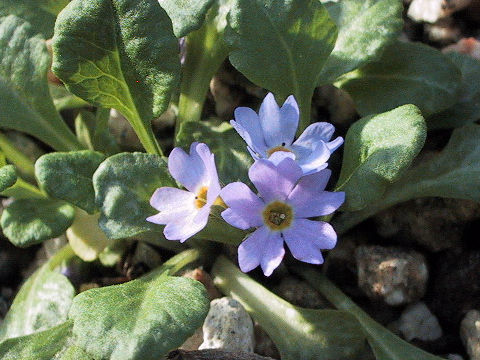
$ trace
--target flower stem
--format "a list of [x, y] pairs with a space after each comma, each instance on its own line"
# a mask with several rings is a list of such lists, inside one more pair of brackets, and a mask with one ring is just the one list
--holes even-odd
[[18, 177], [16, 183], [11, 187], [7, 189], [0, 193], [0, 195], [4, 196], [11, 197], [18, 199], [43, 199], [47, 198], [46, 194], [37, 187], [27, 182]]
[[181, 89], [178, 107], [178, 113], [175, 134], [178, 134], [180, 128], [183, 123], [189, 121], [200, 121], [204, 103], [209, 87], [210, 81], [222, 63], [228, 55], [229, 49], [223, 39], [223, 33], [218, 31], [216, 18], [218, 6], [214, 6], [210, 11], [203, 26], [198, 30], [191, 33], [186, 37], [186, 57], [185, 62], [182, 68], [182, 80]]

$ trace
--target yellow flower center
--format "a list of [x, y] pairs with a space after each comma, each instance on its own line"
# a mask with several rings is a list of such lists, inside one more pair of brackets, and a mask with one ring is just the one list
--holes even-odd
[[207, 186], [203, 186], [198, 192], [194, 202], [196, 208], [199, 209], [203, 207], [206, 204], [207, 200], [207, 196], [208, 188]]
[[266, 206], [262, 214], [264, 222], [271, 230], [279, 231], [287, 228], [291, 225], [293, 218], [293, 212], [292, 208], [288, 204], [278, 201], [274, 201]]
[[283, 146], [277, 146], [272, 148], [268, 150], [267, 149], [267, 154], [269, 158], [273, 153], [280, 151], [285, 152], [293, 152], [282, 145]]

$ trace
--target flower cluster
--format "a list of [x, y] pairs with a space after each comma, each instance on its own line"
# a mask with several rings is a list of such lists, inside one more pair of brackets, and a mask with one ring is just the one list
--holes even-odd
[[330, 124], [319, 122], [311, 125], [294, 141], [299, 119], [299, 109], [293, 96], [288, 97], [282, 107], [278, 106], [271, 92], [264, 100], [258, 114], [249, 108], [241, 107], [235, 110], [235, 119], [230, 122], [247, 144], [247, 149], [255, 160], [247, 174], [259, 193], [254, 193], [246, 184], [239, 182], [230, 183], [221, 190], [213, 155], [205, 143], [192, 143], [189, 154], [176, 147], [169, 156], [168, 167], [171, 174], [186, 190], [168, 187], [158, 188], [151, 198], [150, 204], [160, 212], [148, 218], [150, 222], [165, 225], [164, 234], [167, 239], [185, 241], [203, 229], [207, 224], [212, 205], [221, 204], [226, 208], [220, 215], [230, 225], [243, 230], [253, 230], [238, 247], [238, 259], [241, 270], [247, 272], [260, 265], [265, 275], [269, 276], [280, 264], [285, 254], [284, 242], [292, 254], [299, 261], [315, 264], [323, 263], [321, 250], [334, 248], [337, 236], [331, 225], [326, 222], [310, 219], [330, 214], [339, 208], [346, 198], [343, 192], [324, 191], [331, 175], [327, 162], [332, 152], [344, 142], [341, 136], [330, 142], [335, 128]]

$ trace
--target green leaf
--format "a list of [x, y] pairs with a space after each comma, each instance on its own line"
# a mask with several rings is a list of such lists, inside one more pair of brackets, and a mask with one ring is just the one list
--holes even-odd
[[94, 261], [98, 256], [108, 245], [112, 243], [106, 236], [104, 232], [100, 229], [98, 224], [99, 214], [90, 215], [84, 211], [77, 208], [73, 224], [67, 229], [66, 234], [70, 245], [76, 254], [84, 261]]
[[71, 225], [74, 219], [74, 208], [70, 205], [62, 201], [47, 199], [22, 199], [13, 201], [3, 212], [0, 221], [5, 236], [15, 245], [21, 247], [26, 247], [60, 235]]
[[478, 141], [480, 134], [480, 125], [468, 125], [454, 131], [447, 146], [439, 153], [419, 163], [407, 171], [402, 178], [388, 188], [381, 199], [360, 211], [345, 214], [335, 219], [335, 227], [339, 233], [343, 233], [355, 225], [382, 210], [402, 202], [421, 197], [437, 197], [466, 199], [480, 202], [480, 166], [478, 162], [480, 155], [480, 145]]
[[38, 180], [40, 187], [51, 197], [63, 200], [75, 205], [91, 214], [96, 211], [95, 197], [92, 180], [93, 174], [103, 160], [105, 160], [105, 156], [101, 153], [89, 150], [69, 152], [57, 152], [46, 154], [39, 158], [35, 164], [35, 174]]
[[167, 13], [171, 20], [173, 25], [173, 31], [178, 38], [185, 36], [189, 33], [200, 28], [204, 22], [206, 13], [212, 4], [214, 0], [199, 0], [195, 1], [173, 0], [159, 0], [159, 2], [162, 7]]
[[183, 123], [177, 136], [177, 145], [184, 148], [188, 153], [191, 142], [202, 142], [206, 143], [215, 155], [215, 160], [219, 176], [221, 182], [225, 184], [236, 181], [250, 182], [247, 175], [249, 167], [254, 163], [251, 156], [247, 151], [245, 142], [243, 140], [229, 124], [225, 123], [216, 126], [210, 122], [188, 122]]
[[57, 112], [50, 96], [46, 77], [51, 60], [43, 38], [33, 30], [31, 26], [23, 20], [12, 15], [7, 17], [0, 18], [0, 127], [18, 130], [29, 134], [39, 139], [57, 150], [77, 150], [82, 148], [73, 134]]
[[423, 146], [426, 136], [426, 124], [418, 108], [413, 105], [405, 105], [391, 111], [381, 114], [362, 118], [351, 126], [346, 136], [342, 168], [336, 190], [346, 191], [346, 201], [342, 209], [348, 211], [358, 210], [379, 199], [385, 191], [389, 184], [395, 182], [409, 167]]
[[62, 323], [67, 320], [67, 316], [75, 293], [74, 289], [70, 282], [64, 275], [52, 270], [50, 263], [46, 263], [28, 278], [17, 294], [6, 317], [0, 325], [0, 342], [6, 339], [22, 336], [41, 331], [46, 330]]
[[54, 72], [66, 85], [73, 94], [100, 107], [117, 109], [128, 119], [148, 152], [162, 154], [151, 128], [151, 120], [166, 110], [179, 78], [180, 65], [178, 51], [178, 41], [173, 33], [171, 22], [166, 13], [160, 6], [157, 0], [95, 0], [89, 1], [73, 0], [61, 13], [57, 19], [53, 41], [54, 58], [52, 68]]
[[456, 101], [461, 79], [460, 72], [455, 65], [450, 62], [447, 57], [437, 50], [428, 46], [418, 43], [406, 43], [398, 41], [386, 48], [380, 59], [342, 77], [337, 84], [352, 96], [356, 104], [358, 112], [363, 116], [387, 111], [404, 104], [413, 104], [419, 107], [425, 116], [447, 109]]
[[1, 343], [0, 344], [0, 358], [3, 360], [51, 360], [56, 358], [55, 356], [63, 351], [66, 347], [71, 335], [72, 321], [68, 321], [64, 323], [48, 330], [25, 336], [9, 339]]
[[468, 199], [480, 202], [480, 165], [478, 161], [480, 157], [480, 145], [478, 141], [480, 134], [480, 125], [470, 125], [458, 129], [454, 131], [448, 144], [439, 154], [419, 164], [408, 171], [385, 195], [382, 201], [387, 202], [398, 202], [420, 197], [432, 196], [450, 198]]
[[229, 25], [225, 33], [225, 39], [233, 48], [230, 58], [231, 63], [252, 82], [271, 91], [281, 98], [286, 98], [289, 94], [294, 94], [299, 105], [302, 119], [302, 123], [299, 130], [303, 130], [310, 122], [310, 106], [313, 92], [319, 81], [320, 72], [328, 56], [333, 49], [337, 35], [336, 27], [322, 4], [317, 0], [235, 0], [228, 17]]
[[365, 351], [366, 340], [357, 320], [347, 312], [331, 310], [315, 310], [296, 307], [275, 295], [242, 272], [228, 260], [224, 256], [220, 256], [216, 261], [212, 270], [215, 284], [226, 294], [238, 300], [268, 334], [278, 348], [282, 360], [343, 360], [360, 359], [359, 355]]
[[448, 109], [433, 115], [427, 119], [428, 126], [433, 129], [440, 128], [457, 128], [480, 119], [480, 62], [476, 59], [468, 55], [454, 52], [445, 55], [461, 70], [462, 79], [459, 96], [456, 103]]
[[336, 80], [339, 76], [358, 68], [380, 57], [383, 49], [397, 38], [402, 28], [402, 3], [398, 0], [343, 0], [339, 1], [325, 2], [325, 6], [338, 28], [338, 37], [333, 50], [323, 68], [320, 75], [320, 84], [329, 84]]
[[395, 335], [375, 321], [349, 298], [344, 294], [322, 274], [317, 271], [309, 269], [304, 270], [300, 269], [298, 273], [333, 304], [338, 309], [346, 311], [357, 319], [366, 335], [377, 360], [404, 360], [408, 359], [423, 360], [441, 360], [441, 358], [428, 353], [412, 345]]
[[97, 206], [101, 209], [100, 226], [109, 238], [116, 239], [130, 237], [148, 231], [161, 231], [162, 227], [145, 221], [147, 217], [156, 213], [155, 209], [150, 206], [149, 201], [154, 191], [158, 188], [164, 186], [177, 186], [169, 174], [166, 161], [158, 156], [141, 153], [122, 153], [113, 156], [104, 161], [98, 168], [93, 177]]
[[169, 351], [181, 345], [197, 328], [201, 326], [209, 308], [209, 301], [205, 289], [202, 284], [191, 279], [168, 276], [161, 274], [156, 276], [149, 276], [118, 285], [88, 290], [75, 297], [69, 316], [74, 320], [73, 334], [76, 338], [76, 344], [93, 357], [101, 359], [125, 359], [154, 360], [159, 359]]
[[50, 38], [53, 34], [53, 32], [56, 16], [60, 12], [62, 8], [68, 4], [69, 0], [2, 0], [0, 3], [0, 17], [2, 16], [15, 15], [29, 22], [36, 32], [42, 33], [46, 38]]
[[17, 177], [15, 167], [12, 165], [5, 165], [0, 168], [0, 192], [2, 192], [15, 184], [17, 180]]
[[60, 359], [63, 360], [95, 360], [91, 357], [84, 351], [79, 347], [74, 345], [74, 346], [69, 347], [62, 355]]

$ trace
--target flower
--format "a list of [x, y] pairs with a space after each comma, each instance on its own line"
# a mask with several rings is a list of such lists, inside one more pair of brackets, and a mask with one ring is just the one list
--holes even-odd
[[231, 120], [231, 124], [247, 144], [247, 148], [255, 160], [262, 158], [267, 159], [274, 153], [280, 151], [293, 153], [304, 174], [315, 172], [327, 167], [326, 162], [330, 156], [343, 142], [343, 137], [337, 137], [334, 141], [329, 141], [335, 129], [333, 125], [325, 122], [319, 122], [309, 125], [298, 139], [294, 142], [299, 120], [299, 111], [297, 103], [293, 95], [289, 96], [280, 109], [272, 93], [268, 93], [262, 103], [258, 114], [249, 107], [238, 107], [234, 113], [235, 120]]
[[158, 188], [151, 197], [149, 204], [161, 213], [149, 217], [145, 220], [153, 223], [165, 225], [164, 234], [167, 239], [183, 242], [204, 228], [207, 223], [211, 207], [217, 199], [221, 189], [219, 183], [218, 176], [213, 155], [206, 144], [193, 142], [190, 148], [190, 156], [180, 148], [173, 148], [168, 160], [168, 169], [173, 178], [183, 185], [186, 190], [169, 187]]
[[260, 197], [253, 193], [248, 186], [240, 182], [229, 183], [219, 194], [228, 207], [221, 215], [226, 222], [233, 226], [242, 229], [257, 227], [240, 245], [238, 249], [239, 264], [242, 271], [247, 272], [260, 265], [265, 275], [269, 276], [282, 260], [285, 253], [283, 242], [285, 241], [293, 256], [300, 261], [315, 264], [324, 263], [320, 249], [331, 249], [335, 246], [337, 237], [331, 225], [322, 221], [309, 220], [308, 218], [331, 214], [344, 203], [345, 193], [324, 191], [332, 172], [326, 169], [304, 176], [301, 167], [290, 157], [283, 157], [276, 166], [273, 162], [263, 159], [257, 160], [249, 170], [249, 178], [258, 190]]

